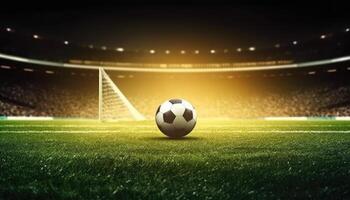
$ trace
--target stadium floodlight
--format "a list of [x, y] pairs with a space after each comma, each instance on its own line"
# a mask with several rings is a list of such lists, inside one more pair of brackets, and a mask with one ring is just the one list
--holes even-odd
[[243, 50], [241, 48], [237, 48], [236, 50], [237, 52], [241, 52]]
[[255, 51], [257, 49], [254, 47], [249, 47], [249, 51]]
[[331, 69], [327, 70], [328, 73], [332, 73], [337, 71], [337, 69]]
[[6, 65], [0, 65], [0, 68], [5, 69], [11, 69], [11, 67]]
[[130, 102], [126, 97], [116, 85], [110, 78], [103, 68], [99, 68], [99, 121], [114, 120], [144, 120], [145, 118]]
[[124, 48], [119, 47], [115, 49], [117, 50], [116, 51], [120, 52], [124, 52]]
[[217, 52], [213, 49], [211, 50], [210, 51], [211, 54], [215, 54]]
[[65, 45], [69, 45], [69, 41], [64, 41], [64, 43]]
[[298, 41], [293, 41], [292, 43], [293, 45], [297, 45], [298, 43]]
[[50, 70], [46, 70], [45, 73], [48, 74], [54, 74], [55, 72]]
[[28, 72], [33, 72], [34, 70], [35, 69], [28, 68], [24, 68], [23, 71]]
[[170, 54], [170, 50], [165, 50], [165, 52], [166, 54]]
[[151, 54], [155, 54], [155, 50], [152, 49], [148, 52]]
[[320, 39], [325, 39], [326, 38], [326, 34], [325, 36], [324, 34], [320, 36]]
[[13, 30], [11, 28], [7, 27], [6, 30], [8, 32], [12, 32]]
[[194, 52], [195, 54], [199, 54], [199, 50], [195, 50]]
[[181, 50], [180, 53], [182, 54], [186, 54], [186, 51], [185, 50]]
[[34, 34], [33, 37], [35, 39], [39, 39], [39, 36], [36, 34]]
[[350, 28], [346, 28], [345, 30], [346, 32], [350, 32]]
[[106, 46], [102, 46], [101, 49], [103, 50], [107, 50], [107, 47]]

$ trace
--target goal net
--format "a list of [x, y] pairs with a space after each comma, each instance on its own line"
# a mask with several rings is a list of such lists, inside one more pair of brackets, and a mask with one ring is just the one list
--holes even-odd
[[144, 116], [134, 107], [121, 91], [111, 79], [102, 67], [99, 70], [99, 120], [103, 121], [110, 120], [145, 120]]

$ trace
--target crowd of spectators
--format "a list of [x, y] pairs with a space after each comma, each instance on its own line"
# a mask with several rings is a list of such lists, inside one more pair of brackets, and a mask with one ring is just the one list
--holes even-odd
[[[230, 91], [227, 87], [220, 92], [208, 89], [208, 95], [198, 95], [194, 92], [189, 92], [186, 98], [194, 104], [200, 117], [207, 118], [255, 118], [271, 116], [350, 116], [350, 84], [335, 84], [334, 81], [317, 85], [275, 90], [269, 89], [255, 93], [243, 94], [234, 90]], [[2, 83], [0, 86], [0, 116], [46, 116], [63, 117], [86, 118], [98, 118], [98, 87], [97, 83], [88, 85], [84, 83], [79, 85], [87, 85], [84, 87], [78, 85], [56, 83], [53, 81], [42, 80], [38, 82], [29, 80], [23, 81], [6, 81], [6, 78], [2, 77]], [[121, 89], [130, 101], [142, 114], [149, 118], [153, 118], [157, 106], [165, 100], [169, 94], [165, 94], [153, 89], [132, 89], [139, 92], [129, 92], [124, 85]]]
[[97, 92], [80, 89], [80, 90], [53, 84], [51, 85], [34, 84], [29, 82], [25, 82], [21, 81], [21, 83], [5, 83], [0, 86], [0, 116], [43, 116], [66, 117], [89, 118], [93, 118], [97, 116], [98, 105]]

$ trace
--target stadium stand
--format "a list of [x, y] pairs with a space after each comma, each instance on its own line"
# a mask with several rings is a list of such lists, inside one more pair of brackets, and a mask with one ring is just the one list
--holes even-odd
[[[15, 75], [10, 75], [7, 73], [1, 72], [1, 77], [2, 83], [0, 89], [0, 115], [9, 116], [45, 116], [68, 117], [83, 117], [87, 118], [96, 116], [97, 108], [97, 97], [82, 87], [77, 88], [77, 84], [67, 85], [67, 81], [58, 80], [58, 77], [47, 76], [43, 75], [38, 79], [36, 75], [24, 73], [15, 72]], [[97, 91], [93, 93], [97, 95]]]
[[[200, 117], [241, 118], [251, 118], [271, 116], [350, 116], [350, 82], [348, 78], [350, 73], [349, 62], [343, 62], [300, 69], [272, 70], [256, 72], [248, 72], [206, 73], [196, 76], [185, 74], [129, 72], [110, 72], [112, 78], [135, 107], [148, 118], [153, 118], [155, 110], [161, 102], [174, 97], [184, 98], [195, 104]], [[219, 51], [215, 54], [205, 53], [198, 54], [190, 53], [185, 54], [173, 53], [169, 57], [164, 53], [159, 52], [152, 54], [146, 51], [137, 51], [128, 50], [121, 52], [111, 49], [91, 48], [79, 46], [72, 44], [66, 45], [61, 41], [51, 41], [24, 37], [16, 31], [8, 32], [0, 31], [0, 53], [10, 55], [42, 60], [77, 64], [84, 65], [135, 67], [156, 67], [165, 68], [175, 66], [186, 68], [200, 68], [243, 67], [290, 64], [336, 58], [350, 55], [350, 40], [349, 33], [343, 32], [329, 35], [324, 39], [316, 38], [293, 45], [289, 44], [282, 44], [277, 47], [259, 48], [253, 51], [245, 49], [240, 52], [233, 50], [225, 52]], [[13, 60], [0, 59], [0, 116], [43, 116], [97, 118], [98, 114], [98, 70], [69, 69], [57, 68], [48, 66], [17, 62]]]
[[[137, 109], [148, 118], [153, 118], [157, 106], [163, 101], [176, 94], [191, 101], [196, 107], [201, 118], [256, 118], [270, 116], [350, 116], [350, 81], [346, 78], [350, 72], [347, 68], [339, 68], [336, 72], [320, 71], [315, 74], [310, 74], [306, 71], [297, 70], [286, 72], [277, 71], [273, 72], [217, 74], [209, 73], [196, 78], [190, 75], [149, 74], [143, 73], [134, 74], [111, 72], [111, 77]], [[97, 118], [98, 112], [98, 79], [97, 72], [91, 72], [72, 70], [58, 70], [53, 74], [48, 74], [41, 70], [36, 70], [32, 72], [25, 71], [21, 68], [15, 69], [1, 69], [0, 75], [2, 83], [0, 87], [0, 115], [11, 116], [43, 116], [66, 117]], [[205, 87], [205, 94], [198, 95], [199, 90], [204, 90], [200, 88]]]

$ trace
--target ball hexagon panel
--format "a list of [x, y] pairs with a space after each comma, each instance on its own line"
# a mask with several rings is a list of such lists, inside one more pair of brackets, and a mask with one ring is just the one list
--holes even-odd
[[185, 108], [183, 104], [181, 103], [179, 104], [173, 104], [171, 108], [171, 111], [177, 116], [182, 116], [185, 111]]
[[193, 120], [195, 120], [196, 122], [197, 118], [197, 114], [195, 109], [193, 109], [192, 112], [193, 116]]
[[194, 110], [194, 108], [188, 101], [184, 100], [182, 100], [182, 103], [185, 107], [186, 108], [190, 110]]
[[196, 125], [196, 121], [197, 120], [194, 119], [190, 120], [187, 124], [187, 126], [189, 130], [189, 132], [192, 131], [192, 130], [195, 126]]
[[187, 122], [184, 118], [183, 116], [176, 116], [176, 117], [173, 122], [173, 124], [175, 128], [180, 127], [185, 127], [187, 126]]
[[165, 134], [168, 134], [175, 135], [175, 129], [173, 125], [174, 124], [171, 124], [163, 122], [164, 123], [157, 124], [158, 127], [161, 131], [162, 132]]
[[156, 120], [157, 124], [160, 124], [164, 123], [163, 113], [159, 112], [156, 114]]
[[161, 103], [160, 110], [159, 111], [163, 113], [164, 113], [170, 110], [172, 106], [172, 105], [173, 104], [168, 101], [164, 102], [162, 105]]

